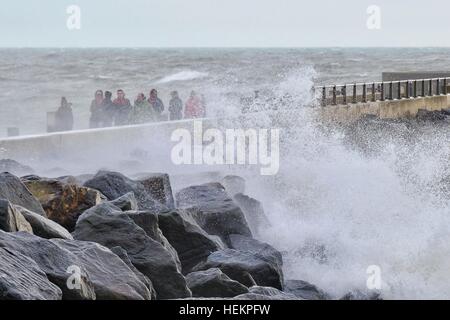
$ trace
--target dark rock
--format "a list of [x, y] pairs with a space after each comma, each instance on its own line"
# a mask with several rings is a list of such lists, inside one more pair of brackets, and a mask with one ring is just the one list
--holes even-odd
[[246, 273], [250, 274], [257, 285], [273, 287], [282, 290], [283, 286], [283, 277], [277, 264], [269, 262], [250, 252], [243, 252], [232, 249], [226, 249], [214, 252], [207, 258], [206, 262], [201, 263], [194, 268], [195, 271], [206, 270], [212, 268], [218, 268], [220, 269], [231, 278], [245, 285], [249, 286], [246, 279], [241, 277]]
[[175, 202], [173, 196], [169, 175], [162, 173], [157, 173], [153, 174], [149, 174], [143, 175], [139, 177], [138, 181], [143, 184], [148, 193], [150, 193], [154, 199], [155, 199], [165, 206], [170, 210], [173, 210], [175, 207]]
[[53, 179], [30, 177], [22, 177], [22, 180], [35, 197], [40, 201], [46, 213], [48, 218], [56, 222], [72, 232], [77, 220], [81, 213], [90, 208], [102, 202], [102, 196], [100, 192], [86, 187], [82, 187], [74, 183], [70, 180], [64, 180]]
[[155, 200], [142, 183], [135, 181], [117, 172], [103, 171], [99, 171], [93, 178], [85, 182], [84, 186], [98, 190], [110, 200], [116, 199], [130, 192], [133, 192], [137, 201], [139, 209], [144, 210], [149, 210], [155, 212], [167, 211], [168, 209], [156, 200]]
[[240, 235], [230, 235], [230, 248], [238, 250], [252, 253], [264, 260], [270, 263], [275, 264], [279, 266], [280, 274], [283, 264], [282, 254], [277, 250], [268, 244], [252, 238], [247, 237]]
[[69, 240], [73, 240], [72, 236], [66, 229], [55, 222], [20, 206], [14, 206], [23, 216], [28, 222], [31, 226], [34, 234], [40, 237], [48, 239], [57, 238], [65, 239]]
[[224, 242], [228, 244], [230, 234], [239, 234], [252, 237], [252, 235], [244, 215], [242, 211], [228, 195], [222, 185], [218, 183], [210, 183], [201, 185], [189, 187], [181, 190], [176, 196], [178, 206], [191, 214], [200, 227], [210, 234], [219, 236]]
[[218, 268], [213, 268], [208, 270], [195, 272], [191, 273], [186, 276], [186, 279], [188, 286], [191, 290], [194, 297], [233, 297], [240, 294], [248, 293], [248, 288], [238, 282], [231, 279]]
[[187, 288], [185, 280], [170, 252], [166, 249], [158, 242], [150, 238], [143, 229], [136, 224], [130, 216], [117, 209], [112, 211], [113, 205], [106, 203], [87, 210], [79, 219], [73, 234], [74, 238], [80, 240], [97, 242], [109, 248], [119, 246], [125, 250], [134, 266], [151, 280], [156, 291], [158, 299], [166, 299], [187, 297], [191, 295], [190, 290]]
[[57, 286], [50, 282], [45, 274], [39, 267], [34, 260], [16, 251], [10, 249], [0, 248], [0, 300], [60, 300], [62, 297], [62, 292]]
[[10, 159], [0, 159], [0, 172], [9, 172], [15, 175], [19, 176], [27, 174], [31, 174], [35, 171], [30, 167], [22, 164], [14, 160]]
[[114, 247], [110, 250], [117, 255], [133, 272], [138, 278], [146, 287], [149, 291], [150, 292], [151, 300], [157, 299], [156, 298], [156, 292], [150, 279], [138, 270], [132, 263], [126, 251], [120, 247], [116, 246], [118, 247]]
[[114, 205], [119, 208], [123, 211], [136, 210], [138, 210], [138, 206], [137, 201], [133, 192], [130, 192], [110, 202]]
[[441, 121], [446, 119], [448, 117], [447, 116], [439, 111], [429, 111], [425, 109], [419, 109], [416, 115], [416, 117], [418, 120], [425, 121]]
[[258, 235], [260, 234], [262, 229], [270, 226], [269, 220], [265, 214], [262, 204], [259, 201], [241, 193], [237, 193], [233, 198], [235, 202], [242, 210], [244, 214], [250, 228], [253, 234]]
[[[70, 300], [87, 300], [85, 299], [95, 300], [95, 295], [94, 288], [86, 270], [76, 256], [67, 250], [62, 248], [55, 243], [37, 236], [22, 232], [14, 233], [7, 233], [0, 230], [0, 247], [17, 251], [35, 261], [41, 270], [45, 273], [49, 280], [60, 288], [63, 294], [63, 299]], [[71, 267], [77, 267], [81, 274], [75, 276], [70, 271]], [[79, 288], [75, 287], [69, 288], [68, 283], [74, 283], [74, 280], [78, 280]]]
[[230, 196], [232, 198], [237, 194], [241, 193], [242, 194], [246, 193], [245, 192], [245, 179], [239, 176], [231, 175], [226, 175], [222, 180], [222, 184], [224, 187], [226, 191]]
[[76, 255], [79, 260], [86, 269], [94, 286], [96, 296], [97, 300], [151, 300], [150, 292], [145, 285], [125, 263], [115, 254], [107, 248], [93, 242], [81, 241], [72, 241], [57, 239], [51, 241]]
[[378, 291], [367, 291], [369, 290], [364, 291], [357, 289], [356, 289], [349, 292], [339, 299], [342, 300], [382, 300], [381, 293]]
[[33, 233], [33, 230], [30, 224], [24, 217], [19, 210], [18, 210], [8, 201], [4, 199], [0, 199], [0, 230], [3, 230], [7, 232], [13, 232], [22, 231], [26, 232]]
[[12, 204], [19, 205], [31, 211], [46, 217], [46, 214], [40, 203], [33, 195], [27, 187], [21, 182], [19, 178], [11, 174], [6, 172], [7, 173], [0, 173], [0, 198], [4, 199], [9, 200]]
[[177, 252], [174, 248], [166, 238], [161, 231], [159, 227], [158, 215], [155, 213], [147, 211], [127, 211], [126, 213], [137, 225], [143, 229], [150, 238], [158, 242], [171, 254], [173, 258], [180, 270], [181, 270], [181, 263]]
[[331, 298], [325, 292], [313, 285], [305, 281], [299, 280], [287, 280], [285, 282], [284, 291], [292, 294], [297, 297], [302, 298], [308, 300], [327, 300]]
[[194, 266], [205, 260], [213, 252], [223, 248], [224, 246], [219, 239], [215, 239], [200, 228], [192, 218], [178, 211], [173, 211], [171, 212], [163, 213], [159, 214], [159, 227], [162, 231], [164, 235], [177, 252], [182, 266], [183, 273], [186, 274], [190, 272]]

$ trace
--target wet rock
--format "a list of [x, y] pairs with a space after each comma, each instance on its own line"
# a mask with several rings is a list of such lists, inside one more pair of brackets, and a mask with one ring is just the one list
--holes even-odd
[[151, 300], [157, 299], [156, 298], [156, 292], [150, 279], [139, 271], [132, 263], [126, 251], [120, 247], [114, 247], [110, 249], [114, 253], [130, 268], [137, 277], [146, 287], [149, 291], [150, 292]]
[[364, 291], [357, 289], [356, 289], [349, 292], [339, 299], [342, 300], [382, 300], [381, 294], [378, 290], [372, 291], [367, 291], [369, 290]]
[[48, 239], [57, 238], [65, 239], [69, 240], [73, 240], [72, 236], [66, 229], [55, 222], [51, 220], [37, 214], [27, 209], [20, 206], [15, 206], [17, 210], [21, 213], [31, 226], [34, 234], [40, 237]]
[[70, 180], [60, 179], [62, 180], [55, 179], [39, 178], [33, 177], [23, 177], [22, 180], [35, 197], [40, 201], [46, 213], [48, 218], [56, 222], [64, 227], [69, 231], [73, 231], [78, 217], [86, 210], [102, 202], [102, 196], [100, 192], [86, 187], [81, 187]]
[[262, 204], [257, 200], [241, 193], [239, 193], [234, 195], [233, 199], [243, 212], [247, 221], [251, 231], [255, 235], [259, 235], [262, 229], [270, 226], [270, 223], [264, 211]]
[[448, 117], [440, 111], [429, 111], [425, 109], [419, 109], [416, 115], [417, 120], [422, 121], [442, 121], [446, 119]]
[[0, 229], [7, 232], [13, 232], [22, 231], [30, 233], [33, 233], [33, 230], [30, 224], [24, 217], [21, 212], [14, 207], [10, 202], [4, 199], [0, 199]]
[[230, 197], [234, 197], [235, 195], [240, 193], [243, 194], [245, 193], [245, 179], [239, 176], [231, 175], [227, 175], [222, 179], [221, 183], [224, 187], [226, 191], [230, 196]]
[[239, 235], [230, 235], [230, 248], [235, 249], [241, 251], [249, 252], [272, 264], [277, 265], [279, 268], [280, 274], [283, 264], [282, 254], [277, 250], [268, 244], [255, 239]]
[[0, 159], [0, 172], [9, 172], [15, 175], [19, 176], [27, 174], [31, 174], [35, 171], [30, 167], [22, 164], [14, 160], [10, 159]]
[[152, 196], [155, 199], [165, 206], [170, 210], [173, 210], [175, 207], [175, 202], [173, 196], [169, 175], [162, 173], [155, 173], [151, 174], [141, 175], [138, 180]]
[[62, 297], [62, 292], [58, 287], [49, 281], [45, 273], [39, 267], [34, 260], [14, 250], [2, 248], [0, 248], [0, 300], [60, 300]]
[[138, 210], [138, 204], [133, 192], [130, 192], [110, 202], [114, 205], [119, 208], [123, 211], [136, 210]]
[[248, 288], [238, 282], [231, 279], [218, 268], [213, 268], [208, 270], [195, 272], [191, 273], [186, 276], [186, 279], [188, 286], [191, 290], [194, 297], [233, 297], [240, 294], [248, 293]]
[[284, 292], [272, 287], [258, 286], [254, 286], [250, 288], [249, 289], [249, 293], [254, 294], [272, 297], [275, 297], [281, 300], [300, 300], [299, 298], [294, 295], [293, 294]]
[[313, 285], [305, 281], [299, 280], [287, 280], [285, 282], [284, 291], [291, 294], [295, 295], [297, 297], [307, 300], [325, 300], [330, 299], [329, 295], [320, 289]]
[[97, 242], [109, 248], [119, 246], [125, 250], [134, 266], [141, 272], [151, 280], [156, 291], [158, 299], [166, 299], [187, 297], [191, 296], [191, 291], [187, 288], [185, 279], [181, 273], [171, 253], [158, 242], [150, 238], [144, 230], [136, 224], [130, 216], [124, 213], [110, 204], [106, 203], [87, 210], [79, 219], [73, 234], [74, 238], [80, 240]]
[[103, 171], [99, 171], [93, 178], [85, 182], [84, 186], [98, 190], [110, 200], [114, 200], [130, 192], [133, 192], [137, 201], [139, 209], [144, 210], [149, 210], [155, 212], [167, 211], [168, 209], [156, 200], [152, 196], [147, 190], [145, 186], [141, 183], [133, 180], [117, 172]]
[[0, 199], [4, 199], [9, 200], [12, 204], [19, 205], [31, 211], [46, 217], [46, 214], [40, 203], [33, 195], [27, 187], [23, 184], [19, 178], [9, 173], [5, 172], [6, 173], [0, 173]]
[[185, 274], [190, 272], [194, 266], [206, 260], [211, 253], [220, 249], [224, 248], [224, 246], [220, 240], [210, 236], [198, 226], [194, 220], [187, 215], [177, 211], [173, 211], [159, 214], [159, 227], [162, 231], [164, 235], [177, 252], [181, 262], [183, 273]]
[[[64, 249], [49, 240], [41, 238], [37, 236], [22, 232], [14, 233], [7, 233], [0, 230], [0, 248], [2, 248], [14, 250], [34, 260], [50, 281], [61, 289], [63, 295], [63, 299], [70, 300], [95, 300], [95, 294], [93, 285], [86, 270], [76, 256], [67, 250]], [[80, 273], [72, 272], [76, 270]]]
[[228, 195], [222, 185], [218, 183], [209, 183], [204, 185], [193, 186], [183, 189], [177, 193], [176, 198], [178, 207], [189, 212], [201, 228], [210, 234], [219, 236], [224, 242], [228, 244], [229, 240], [228, 238], [230, 234], [239, 234], [252, 237], [252, 235], [244, 215], [242, 211]]
[[166, 238], [161, 231], [159, 227], [158, 215], [155, 213], [147, 211], [127, 211], [126, 213], [137, 225], [143, 229], [150, 238], [158, 242], [171, 254], [173, 258], [180, 270], [181, 270], [181, 263], [177, 252], [174, 248]]
[[219, 268], [232, 279], [249, 286], [246, 278], [241, 277], [247, 273], [251, 275], [257, 285], [273, 287], [282, 290], [283, 286], [283, 276], [277, 264], [269, 262], [250, 252], [244, 252], [232, 249], [225, 249], [214, 252], [207, 258], [206, 262], [201, 263], [194, 268], [194, 271], [206, 270], [212, 268]]
[[79, 260], [86, 269], [93, 284], [97, 300], [151, 300], [150, 291], [145, 285], [125, 263], [115, 254], [110, 249], [93, 242], [55, 239], [51, 241], [76, 255]]

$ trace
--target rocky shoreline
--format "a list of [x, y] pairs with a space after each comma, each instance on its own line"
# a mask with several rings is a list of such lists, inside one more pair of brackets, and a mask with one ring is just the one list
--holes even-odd
[[[173, 194], [169, 174], [143, 174], [134, 180], [118, 172], [100, 171], [94, 175], [71, 176], [48, 178], [31, 175], [19, 177], [7, 172], [0, 173], [0, 299], [37, 300], [110, 300], [123, 299], [142, 300], [165, 299], [268, 299], [305, 300], [329, 299], [328, 294], [303, 280], [286, 280], [283, 274], [283, 258], [281, 253], [271, 246], [254, 238], [260, 228], [269, 223], [260, 202], [243, 193], [245, 180], [236, 176], [228, 176], [220, 182], [189, 186]], [[19, 163], [7, 162], [19, 168]]]

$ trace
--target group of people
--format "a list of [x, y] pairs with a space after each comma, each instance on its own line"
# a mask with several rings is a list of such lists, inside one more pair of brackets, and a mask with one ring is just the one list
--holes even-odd
[[[158, 97], [158, 93], [156, 89], [151, 89], [148, 99], [144, 93], [139, 93], [136, 98], [132, 106], [130, 100], [125, 97], [125, 93], [122, 89], [118, 89], [116, 98], [112, 101], [112, 93], [108, 91], [103, 92], [102, 90], [96, 91], [94, 100], [91, 103], [90, 112], [91, 110], [90, 125], [91, 128], [105, 127], [116, 125], [138, 124], [164, 120], [162, 116], [165, 106], [162, 100]], [[171, 98], [168, 109], [169, 115], [169, 120], [179, 120], [185, 118], [201, 118], [206, 116], [204, 98], [197, 95], [195, 91], [192, 91], [184, 106], [184, 113], [183, 110], [183, 103], [176, 90], [171, 93]]]
[[[133, 104], [127, 99], [123, 90], [119, 89], [114, 100], [110, 91], [97, 90], [90, 106], [91, 115], [89, 121], [89, 128], [95, 128], [135, 124], [139, 124], [157, 121], [168, 119], [162, 115], [165, 110], [165, 106], [162, 100], [158, 97], [158, 93], [156, 89], [151, 89], [148, 99], [143, 92], [138, 94]], [[184, 105], [177, 91], [172, 91], [168, 109], [168, 116], [169, 120], [175, 120], [195, 118], [202, 118], [206, 116], [205, 101], [203, 95], [199, 96], [195, 91], [191, 91], [190, 95]], [[67, 131], [73, 129], [73, 114], [71, 105], [64, 96], [62, 97], [60, 106], [55, 114], [54, 124], [50, 131]]]

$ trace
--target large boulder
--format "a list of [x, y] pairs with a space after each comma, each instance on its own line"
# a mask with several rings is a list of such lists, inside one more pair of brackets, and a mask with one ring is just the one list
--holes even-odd
[[27, 174], [31, 174], [35, 171], [30, 167], [22, 164], [14, 160], [10, 159], [0, 159], [0, 172], [9, 172], [15, 175], [20, 176]]
[[239, 234], [247, 236], [252, 236], [243, 212], [229, 196], [222, 185], [218, 183], [208, 183], [201, 185], [188, 187], [178, 192], [176, 196], [178, 207], [185, 210], [191, 214], [200, 227], [210, 234], [219, 236], [226, 244], [230, 243], [228, 238], [230, 234]]
[[14, 207], [9, 201], [4, 199], [0, 199], [0, 230], [8, 232], [13, 232], [22, 231], [26, 232], [33, 233], [33, 230], [30, 224], [24, 217], [21, 212]]
[[257, 235], [261, 234], [261, 230], [271, 225], [264, 211], [262, 204], [257, 200], [241, 193], [233, 195], [233, 199], [243, 212], [248, 223], [249, 227], [253, 234], [257, 236]]
[[172, 256], [174, 260], [177, 264], [180, 270], [182, 268], [180, 260], [177, 252], [161, 231], [159, 227], [158, 214], [148, 211], [127, 211], [126, 213], [137, 225], [143, 229], [150, 238], [160, 243]]
[[35, 197], [40, 201], [46, 213], [48, 218], [56, 222], [66, 228], [67, 230], [72, 231], [79, 216], [86, 210], [102, 202], [102, 196], [99, 191], [77, 185], [72, 179], [50, 179], [33, 176], [22, 177], [22, 180]]
[[175, 203], [172, 191], [169, 175], [162, 173], [155, 173], [149, 174], [140, 175], [137, 181], [141, 183], [145, 188], [152, 196], [155, 199], [165, 206], [170, 210], [173, 210], [175, 207]]
[[305, 281], [299, 280], [285, 280], [284, 291], [294, 295], [297, 297], [307, 300], [325, 300], [330, 299], [329, 295], [320, 289], [313, 285]]
[[164, 235], [177, 252], [182, 266], [183, 273], [186, 274], [190, 272], [194, 266], [206, 260], [209, 255], [213, 252], [224, 248], [224, 246], [220, 239], [216, 239], [208, 234], [198, 226], [196, 222], [187, 215], [177, 211], [170, 211], [172, 212], [160, 213], [159, 216], [159, 227], [162, 231]]
[[43, 216], [46, 216], [46, 214], [40, 203], [33, 195], [27, 187], [23, 184], [19, 178], [7, 172], [3, 172], [5, 173], [0, 173], [0, 198], [8, 200], [13, 204], [22, 206], [34, 212]]
[[138, 210], [138, 205], [137, 201], [133, 192], [130, 192], [114, 200], [110, 201], [112, 204], [119, 208], [123, 211]]
[[105, 203], [88, 210], [79, 218], [73, 235], [75, 239], [80, 240], [97, 242], [109, 248], [119, 246], [125, 250], [134, 266], [151, 280], [156, 291], [158, 299], [166, 299], [188, 297], [192, 294], [187, 287], [185, 279], [181, 273], [179, 268], [171, 253], [160, 243], [150, 238], [144, 230], [136, 224], [130, 216], [124, 213], [118, 208], [113, 206], [109, 203]]
[[156, 299], [156, 292], [150, 279], [138, 270], [132, 263], [126, 251], [120, 247], [118, 246], [116, 247], [111, 248], [111, 251], [117, 255], [133, 272], [136, 276], [146, 287], [149, 290], [151, 299], [152, 300]]
[[115, 254], [109, 249], [94, 242], [80, 241], [71, 241], [59, 239], [55, 239], [51, 241], [76, 255], [86, 269], [94, 286], [96, 296], [97, 300], [151, 300], [150, 291], [145, 285], [125, 263]]
[[10, 250], [14, 250], [30, 258], [36, 262], [39, 267], [46, 275], [49, 280], [60, 288], [63, 294], [63, 299], [70, 300], [95, 300], [95, 296], [94, 287], [86, 270], [76, 255], [61, 247], [55, 243], [37, 236], [22, 232], [14, 233], [7, 233], [0, 230], [0, 248], [4, 248]]
[[218, 268], [214, 268], [204, 271], [193, 272], [187, 275], [186, 278], [187, 283], [192, 292], [193, 297], [232, 297], [249, 292], [247, 287], [234, 280], [231, 279]]
[[125, 176], [120, 173], [107, 171], [99, 171], [95, 176], [84, 183], [84, 186], [98, 190], [110, 200], [114, 200], [130, 192], [133, 192], [137, 201], [139, 209], [144, 210], [148, 210], [156, 212], [167, 211], [167, 208], [158, 201], [150, 194], [142, 183], [131, 179]]
[[26, 220], [31, 226], [34, 234], [40, 237], [48, 239], [57, 238], [73, 240], [72, 235], [65, 228], [53, 221], [35, 213], [27, 209], [20, 206], [14, 206], [23, 216]]
[[233, 175], [228, 175], [223, 178], [221, 182], [228, 194], [232, 197], [237, 194], [240, 193], [245, 193], [246, 184], [245, 179], [239, 176]]
[[0, 248], [0, 300], [60, 300], [62, 297], [62, 292], [58, 287], [49, 281], [45, 273], [39, 267], [34, 260], [14, 250], [2, 248]]
[[270, 262], [251, 252], [244, 252], [232, 249], [224, 249], [212, 253], [205, 262], [201, 263], [194, 268], [195, 271], [206, 270], [212, 268], [218, 268], [220, 269], [231, 278], [245, 285], [249, 286], [246, 278], [242, 279], [242, 275], [250, 274], [257, 285], [273, 287], [282, 290], [283, 288], [283, 277], [277, 264]]
[[252, 238], [247, 237], [240, 235], [230, 235], [230, 248], [242, 251], [251, 253], [265, 261], [271, 264], [275, 267], [277, 267], [278, 273], [283, 276], [282, 268], [283, 264], [282, 254], [277, 250], [268, 244]]
[[233, 298], [233, 299], [238, 300], [303, 300], [292, 294], [283, 292], [275, 288], [269, 287], [258, 286], [254, 286], [249, 289], [249, 293], [240, 295]]

